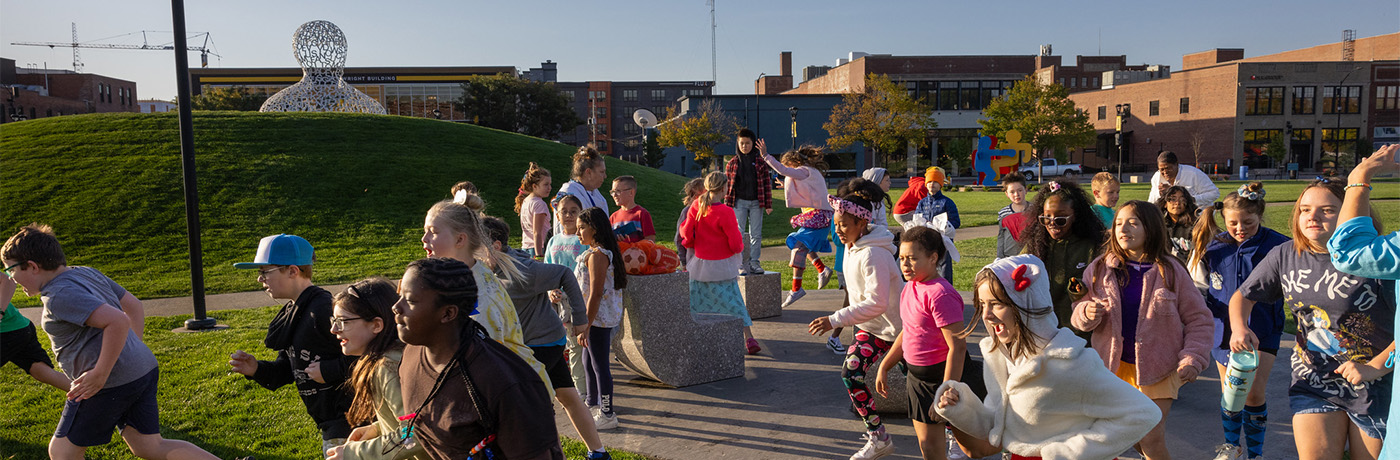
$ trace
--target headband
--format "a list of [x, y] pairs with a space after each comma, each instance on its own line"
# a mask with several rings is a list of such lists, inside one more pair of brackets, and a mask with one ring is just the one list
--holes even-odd
[[836, 214], [849, 213], [868, 222], [872, 221], [872, 214], [871, 210], [850, 201], [835, 197], [834, 195], [828, 195], [827, 199], [834, 210]]
[[1241, 197], [1254, 201], [1259, 201], [1263, 199], [1265, 195], [1265, 190], [1253, 191], [1249, 190], [1248, 184], [1242, 184], [1236, 193]]

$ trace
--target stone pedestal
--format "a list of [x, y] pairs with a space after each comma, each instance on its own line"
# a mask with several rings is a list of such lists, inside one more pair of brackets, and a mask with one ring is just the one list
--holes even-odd
[[874, 398], [874, 407], [876, 412], [885, 415], [897, 415], [908, 416], [909, 397], [907, 393], [906, 377], [897, 366], [891, 369], [887, 374], [887, 389], [888, 397], [880, 396], [874, 389], [875, 379], [880, 363], [886, 358], [882, 357], [880, 362], [873, 364], [867, 377], [867, 383]]
[[777, 317], [781, 315], [782, 290], [780, 284], [780, 273], [769, 271], [762, 274], [739, 276], [739, 287], [751, 319], [755, 320], [765, 318]]
[[688, 273], [678, 272], [658, 275], [629, 276], [627, 286], [623, 291], [624, 316], [618, 333], [614, 334], [613, 351], [621, 364], [644, 377], [675, 387], [682, 387], [744, 376], [744, 351], [741, 319], [727, 315], [690, 313]]

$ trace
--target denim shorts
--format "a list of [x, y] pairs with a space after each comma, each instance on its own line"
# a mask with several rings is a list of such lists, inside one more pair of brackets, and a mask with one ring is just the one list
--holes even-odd
[[158, 368], [136, 380], [119, 386], [102, 389], [90, 398], [80, 401], [66, 400], [54, 438], [66, 438], [76, 446], [85, 447], [104, 445], [111, 441], [113, 431], [131, 427], [143, 435], [160, 434], [157, 398]]
[[[1316, 414], [1340, 411], [1345, 411], [1345, 409], [1330, 402], [1312, 395], [1296, 394], [1289, 394], [1290, 409], [1296, 414]], [[1386, 430], [1386, 420], [1384, 415], [1379, 416], [1371, 414], [1357, 414], [1347, 411], [1348, 418], [1367, 436], [1376, 439], [1384, 439]]]

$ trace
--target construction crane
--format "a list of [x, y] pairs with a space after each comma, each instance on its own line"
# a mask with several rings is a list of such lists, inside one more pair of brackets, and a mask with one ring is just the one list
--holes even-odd
[[[72, 25], [72, 43], [54, 42], [12, 42], [12, 45], [23, 46], [46, 46], [51, 48], [60, 47], [71, 47], [73, 51], [73, 67], [75, 72], [80, 72], [83, 66], [79, 56], [79, 48], [100, 49], [153, 50], [159, 50], [163, 51], [174, 50], [174, 45], [149, 45], [147, 38], [148, 31], [143, 31], [122, 35], [123, 36], [141, 33], [143, 41], [142, 45], [126, 44], [80, 43], [77, 35], [76, 22]], [[208, 67], [208, 56], [222, 57], [208, 49], [211, 39], [209, 33], [205, 32], [192, 35], [197, 38], [203, 36], [203, 44], [199, 46], [187, 46], [187, 51], [200, 51], [202, 67]]]

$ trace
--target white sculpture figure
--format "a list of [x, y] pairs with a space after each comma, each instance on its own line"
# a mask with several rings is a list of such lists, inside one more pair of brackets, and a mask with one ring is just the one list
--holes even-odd
[[260, 112], [341, 112], [385, 114], [385, 109], [374, 99], [347, 84], [342, 78], [347, 52], [347, 42], [342, 30], [329, 21], [319, 20], [304, 23], [294, 33], [294, 54], [304, 72], [303, 79], [268, 98], [260, 108]]

